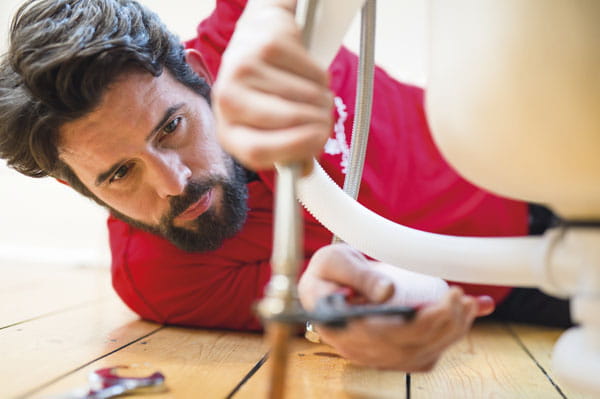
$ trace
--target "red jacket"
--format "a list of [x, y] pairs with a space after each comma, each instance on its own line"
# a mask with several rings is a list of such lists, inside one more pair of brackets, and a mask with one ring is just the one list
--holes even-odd
[[[249, 183], [248, 219], [241, 231], [215, 251], [190, 253], [178, 249], [163, 238], [138, 230], [112, 217], [108, 221], [113, 259], [112, 268], [113, 286], [124, 302], [143, 318], [163, 323], [237, 329], [259, 329], [260, 325], [250, 307], [262, 294], [271, 272], [269, 262], [272, 238], [273, 172], [259, 173], [260, 180]], [[524, 235], [527, 230], [527, 206], [523, 203], [499, 198], [466, 182], [444, 161], [433, 142], [428, 128], [423, 106], [423, 91], [419, 88], [402, 84], [389, 77], [382, 69], [376, 69], [371, 130], [359, 202], [389, 219], [426, 231], [458, 235], [483, 236]], [[245, 4], [245, 0], [219, 0], [213, 14], [199, 25], [197, 37], [185, 44], [199, 50], [204, 56], [210, 70], [216, 77], [221, 57]], [[342, 48], [330, 68], [332, 91], [340, 98], [335, 117], [338, 122], [338, 134], [343, 126], [349, 146], [354, 110], [357, 57]], [[305, 263], [317, 249], [331, 242], [331, 234], [305, 212]], [[319, 159], [326, 171], [341, 185], [344, 176], [341, 172], [342, 154], [325, 154]], [[510, 288], [463, 285], [469, 294], [487, 293], [500, 302], [507, 294]]]

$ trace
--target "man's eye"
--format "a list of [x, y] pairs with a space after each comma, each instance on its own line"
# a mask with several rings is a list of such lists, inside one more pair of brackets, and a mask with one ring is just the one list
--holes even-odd
[[130, 169], [131, 168], [127, 165], [122, 165], [114, 174], [110, 179], [109, 182], [110, 183], [123, 179], [128, 173]]
[[169, 134], [175, 131], [180, 123], [181, 121], [181, 117], [177, 117], [174, 119], [166, 125], [163, 129], [163, 131], [167, 134]]

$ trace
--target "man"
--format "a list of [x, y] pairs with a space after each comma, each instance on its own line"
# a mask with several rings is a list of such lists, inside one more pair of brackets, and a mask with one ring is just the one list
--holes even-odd
[[[37, 0], [27, 2], [16, 15], [11, 31], [10, 50], [0, 70], [0, 155], [15, 169], [31, 177], [54, 176], [112, 211], [109, 223], [114, 288], [126, 304], [144, 318], [158, 322], [194, 326], [257, 330], [260, 326], [250, 309], [270, 277], [273, 172], [251, 172], [238, 165], [217, 143], [209, 93], [213, 77], [217, 75], [222, 54], [246, 3], [242, 0], [218, 0], [215, 12], [198, 27], [198, 38], [186, 43], [186, 52], [154, 15], [134, 2], [124, 0]], [[370, 318], [352, 323], [347, 332], [322, 331], [326, 340], [356, 363], [413, 371], [430, 369], [446, 347], [464, 335], [476, 315], [488, 313], [492, 309], [488, 297], [475, 299], [454, 288], [446, 292], [446, 285], [441, 280], [418, 276], [369, 261], [346, 246], [327, 246], [331, 234], [305, 213], [305, 264], [318, 250], [301, 282], [303, 301], [308, 304], [339, 286], [350, 286], [369, 301], [419, 304], [423, 306], [411, 324], [395, 319]], [[361, 201], [386, 217], [423, 229], [453, 234], [509, 235], [526, 233], [527, 205], [494, 197], [468, 184], [454, 173], [441, 158], [429, 136], [422, 107], [422, 92], [417, 88], [401, 85], [378, 69], [375, 88], [383, 102], [375, 103], [375, 125], [370, 146], [380, 151], [391, 143], [409, 151], [401, 156], [379, 153], [367, 159]], [[350, 132], [353, 93], [356, 58], [343, 49], [330, 68], [332, 89], [335, 93], [335, 131], [340, 153], [324, 153], [320, 162], [339, 183], [343, 176], [340, 166], [344, 151], [343, 130]], [[331, 125], [331, 92], [318, 86], [307, 94], [328, 111], [306, 109], [316, 124]], [[491, 294], [499, 301], [509, 293], [509, 288], [467, 287], [472, 295]], [[324, 84], [327, 79], [323, 72], [314, 68], [317, 80]], [[413, 179], [415, 173], [427, 179], [425, 185]], [[320, 145], [328, 138], [321, 135], [316, 140]], [[402, 103], [402, 114], [392, 108]]]

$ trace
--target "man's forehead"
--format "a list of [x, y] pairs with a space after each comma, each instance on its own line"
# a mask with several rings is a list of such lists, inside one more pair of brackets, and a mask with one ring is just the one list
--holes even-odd
[[111, 84], [103, 95], [99, 104], [94, 110], [80, 118], [65, 124], [61, 127], [59, 145], [61, 153], [86, 152], [96, 143], [109, 145], [116, 140], [124, 145], [123, 140], [135, 134], [139, 130], [147, 128], [161, 116], [165, 108], [171, 106], [170, 102], [175, 101], [171, 84], [177, 82], [165, 72], [157, 78], [145, 72], [129, 72], [122, 75]]
[[108, 158], [117, 158], [128, 153], [133, 143], [137, 143], [147, 135], [157, 121], [176, 98], [173, 92], [173, 85], [178, 83], [166, 72], [156, 78], [149, 73], [133, 71], [124, 73], [110, 85], [104, 94], [98, 106], [91, 112], [76, 120], [66, 123], [61, 127], [59, 135], [59, 149], [61, 158], [75, 169], [79, 169], [74, 164], [85, 162], [89, 169], [101, 168], [107, 166], [101, 164], [115, 161]]

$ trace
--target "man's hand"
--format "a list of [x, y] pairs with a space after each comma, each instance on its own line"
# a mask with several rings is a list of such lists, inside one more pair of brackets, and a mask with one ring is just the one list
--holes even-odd
[[353, 321], [343, 330], [330, 329], [322, 327], [317, 328], [322, 340], [335, 348], [341, 355], [358, 364], [379, 368], [400, 370], [408, 372], [425, 371], [432, 369], [444, 350], [465, 336], [476, 316], [488, 314], [493, 310], [493, 303], [490, 297], [474, 298], [463, 294], [459, 287], [448, 288], [447, 284], [439, 279], [410, 272], [388, 265], [367, 261], [360, 253], [345, 245], [333, 245], [320, 249], [313, 257], [299, 284], [300, 299], [307, 309], [312, 310], [317, 300], [344, 287], [350, 287], [368, 302], [402, 305], [421, 305], [413, 321], [405, 321], [398, 317], [371, 317]]
[[333, 121], [332, 114], [333, 96], [328, 87], [328, 74], [311, 59], [301, 40], [301, 33], [295, 22], [294, 16], [295, 0], [251, 0], [238, 23], [228, 48], [224, 54], [218, 78], [213, 88], [213, 102], [217, 123], [217, 131], [222, 147], [246, 166], [255, 170], [272, 168], [274, 162], [285, 163], [295, 161], [304, 162], [307, 166], [306, 173], [312, 166], [311, 158], [319, 154], [331, 132]]

